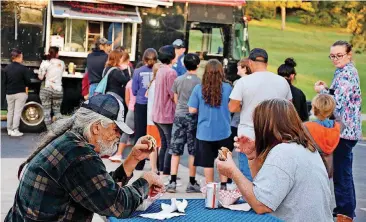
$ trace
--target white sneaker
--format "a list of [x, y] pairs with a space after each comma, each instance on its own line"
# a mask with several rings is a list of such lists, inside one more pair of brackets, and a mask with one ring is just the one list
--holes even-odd
[[13, 132], [13, 130], [9, 130], [8, 128], [7, 132], [10, 137]]
[[19, 132], [19, 130], [13, 130], [10, 135], [10, 136], [17, 137], [23, 136], [23, 133]]
[[113, 162], [122, 162], [122, 156], [120, 155], [115, 155], [110, 157], [109, 156], [109, 160]]

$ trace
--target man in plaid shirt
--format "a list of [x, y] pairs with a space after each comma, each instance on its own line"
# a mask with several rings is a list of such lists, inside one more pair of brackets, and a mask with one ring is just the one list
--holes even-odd
[[[143, 176], [130, 185], [126, 185], [131, 177], [134, 169], [138, 162], [146, 158], [153, 151], [151, 142], [146, 137], [142, 137], [132, 150], [124, 163], [113, 172], [108, 173], [99, 155], [105, 155], [113, 152], [122, 131], [130, 134], [134, 132], [123, 122], [123, 106], [117, 99], [110, 95], [98, 95], [85, 102], [72, 118], [55, 122], [50, 130], [42, 137], [37, 149], [18, 170], [20, 174], [24, 165], [28, 164], [21, 178], [19, 186], [15, 196], [13, 207], [9, 211], [5, 221], [91, 221], [94, 213], [105, 216], [111, 216], [119, 218], [129, 217], [148, 195], [149, 189], [154, 194], [162, 191], [163, 185], [157, 175], [151, 172], [145, 172]], [[122, 183], [121, 187], [116, 183]]]

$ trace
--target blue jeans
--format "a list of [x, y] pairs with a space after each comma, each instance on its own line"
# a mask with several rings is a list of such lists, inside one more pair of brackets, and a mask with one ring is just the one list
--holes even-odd
[[92, 83], [91, 85], [90, 83], [89, 90], [89, 98], [93, 96], [96, 89], [98, 85], [98, 83]]
[[351, 140], [341, 139], [333, 154], [333, 158], [334, 170], [333, 174], [334, 188], [336, 203], [336, 207], [333, 211], [334, 214], [342, 214], [352, 218], [356, 216], [355, 214], [356, 204], [355, 190], [352, 171], [353, 155], [352, 151], [353, 147], [357, 144], [357, 141]]
[[240, 152], [238, 157], [239, 161], [239, 168], [240, 170], [247, 179], [251, 181], [253, 180], [251, 174], [249, 167], [248, 160], [245, 154], [241, 153]]

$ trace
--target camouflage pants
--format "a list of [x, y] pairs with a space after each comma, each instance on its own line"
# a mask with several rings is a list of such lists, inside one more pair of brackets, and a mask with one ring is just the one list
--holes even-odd
[[51, 113], [53, 110], [53, 117], [54, 115], [57, 119], [62, 116], [60, 110], [62, 102], [63, 96], [63, 91], [58, 91], [51, 88], [44, 88], [40, 90], [40, 97], [44, 111], [45, 116], [44, 121], [46, 125], [47, 129], [52, 124], [52, 120]]
[[196, 130], [197, 128], [197, 115], [195, 114], [187, 114], [183, 116], [176, 116], [174, 119], [172, 131], [171, 145], [171, 149], [169, 151], [170, 154], [175, 155], [179, 155], [179, 156], [183, 155], [185, 145], [187, 145], [189, 155], [194, 155], [195, 153]]

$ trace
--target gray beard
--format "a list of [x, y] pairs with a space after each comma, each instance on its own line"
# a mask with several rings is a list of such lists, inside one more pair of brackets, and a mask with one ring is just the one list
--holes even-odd
[[100, 152], [99, 155], [102, 156], [112, 156], [117, 150], [117, 141], [113, 141], [107, 144], [100, 140], [97, 141], [97, 142], [100, 148]]

